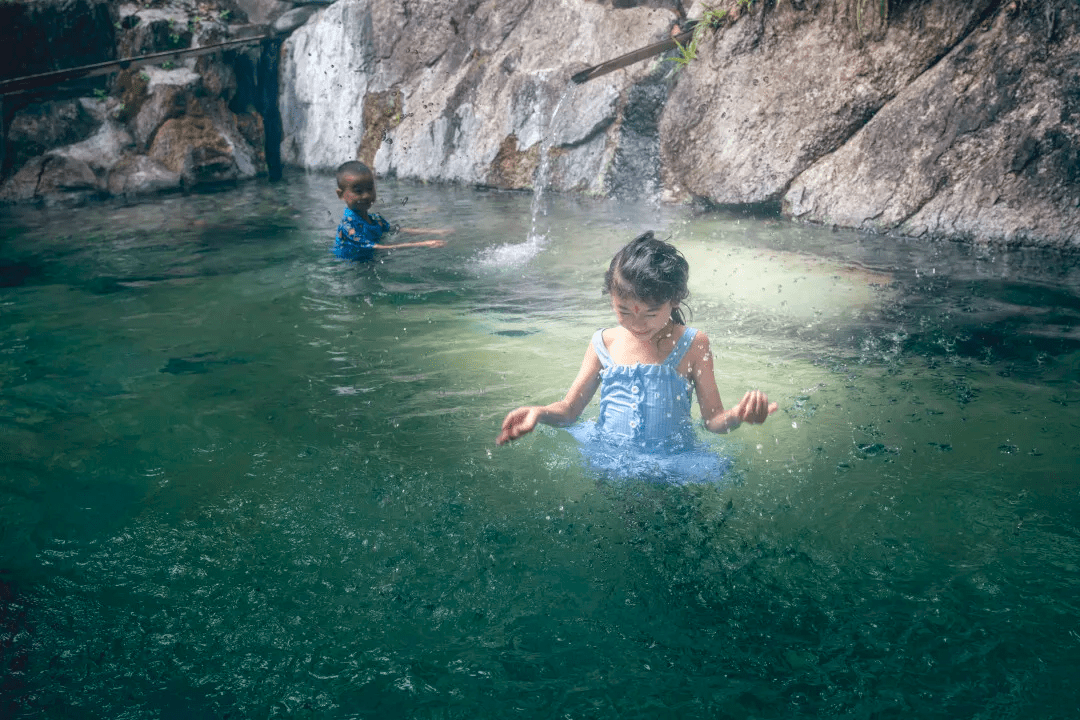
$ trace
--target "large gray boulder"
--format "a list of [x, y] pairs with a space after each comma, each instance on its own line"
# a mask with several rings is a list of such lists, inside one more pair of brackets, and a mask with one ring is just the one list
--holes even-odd
[[922, 74], [972, 29], [995, 0], [975, 0], [963, 3], [907, 3], [886, 19], [857, 13], [856, 3], [839, 0], [809, 0], [804, 3], [784, 3], [767, 12], [762, 6], [719, 33], [706, 33], [695, 58], [681, 73], [664, 109], [660, 132], [665, 183], [672, 198], [703, 197], [720, 204], [749, 204], [779, 201], [794, 178], [821, 158], [838, 149], [909, 83]]
[[[777, 203], [792, 218], [875, 231], [971, 240], [1080, 247], [1080, 7], [1075, 2], [1009, 3], [981, 0], [970, 3], [921, 2], [883, 5], [852, 0], [809, 0], [751, 13], [705, 41], [670, 93], [660, 124], [665, 192], [670, 199], [701, 197], [719, 204]], [[853, 15], [853, 9], [891, 7], [888, 16]]]
[[44, 201], [49, 202], [79, 202], [104, 197], [99, 179], [92, 168], [83, 160], [62, 155], [49, 154], [32, 158], [0, 188], [0, 202]]
[[843, 147], [810, 167], [793, 182], [784, 199], [784, 210], [793, 217], [871, 230], [1000, 242], [1080, 247], [1080, 63], [1080, 40], [1074, 16], [1069, 23], [1062, 13], [1054, 25], [1025, 22], [1014, 13], [1001, 12], [903, 90]]

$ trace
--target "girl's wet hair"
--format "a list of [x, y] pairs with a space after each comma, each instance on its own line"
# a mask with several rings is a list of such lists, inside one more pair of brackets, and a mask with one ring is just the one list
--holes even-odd
[[604, 293], [633, 297], [648, 303], [659, 304], [670, 301], [674, 306], [670, 317], [677, 324], [686, 324], [679, 305], [689, 296], [688, 284], [689, 266], [684, 256], [671, 244], [655, 237], [651, 230], [634, 239], [617, 252], [613, 258], [605, 275]]

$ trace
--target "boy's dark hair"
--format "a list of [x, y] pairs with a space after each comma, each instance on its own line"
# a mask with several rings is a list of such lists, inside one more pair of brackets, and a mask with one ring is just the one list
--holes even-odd
[[352, 176], [357, 177], [370, 176], [374, 179], [374, 174], [367, 165], [359, 161], [354, 161], [343, 162], [336, 170], [336, 180], [339, 187], [343, 185], [345, 178]]
[[[678, 306], [689, 296], [688, 284], [689, 265], [684, 256], [670, 243], [657, 239], [651, 230], [634, 239], [617, 252], [613, 258], [605, 275], [604, 292], [630, 296], [646, 302], [661, 304], [669, 301]], [[678, 324], [685, 324], [680, 307], [673, 307], [672, 312], [672, 321]]]

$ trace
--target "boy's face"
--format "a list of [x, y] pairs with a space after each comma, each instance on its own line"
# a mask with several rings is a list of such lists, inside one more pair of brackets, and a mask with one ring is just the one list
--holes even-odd
[[373, 175], [368, 174], [364, 175], [348, 175], [343, 178], [337, 189], [337, 196], [343, 200], [348, 208], [362, 217], [366, 218], [368, 209], [372, 206], [376, 199], [375, 181]]

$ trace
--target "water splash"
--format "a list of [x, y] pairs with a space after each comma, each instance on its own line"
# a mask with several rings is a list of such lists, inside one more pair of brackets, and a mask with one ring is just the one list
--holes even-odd
[[[541, 252], [546, 244], [548, 237], [547, 233], [539, 229], [539, 218], [547, 215], [547, 207], [544, 201], [545, 191], [550, 182], [551, 163], [550, 152], [554, 139], [555, 122], [561, 108], [575, 87], [574, 83], [568, 82], [554, 106], [546, 124], [541, 127], [540, 136], [540, 160], [533, 179], [533, 193], [530, 228], [525, 241], [521, 243], [507, 243], [484, 250], [480, 259], [484, 265], [503, 267], [512, 267], [526, 263]], [[537, 113], [542, 119], [544, 115], [541, 96], [537, 101]], [[550, 71], [542, 69], [538, 74]]]

